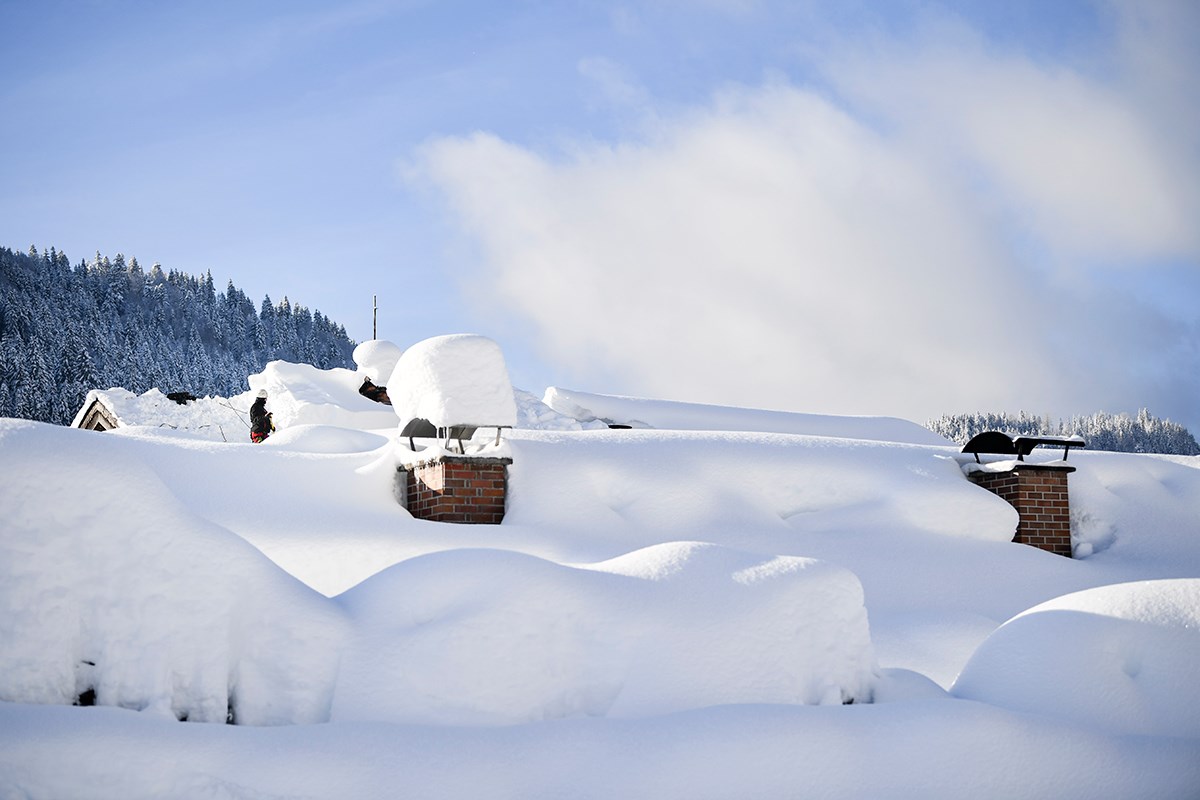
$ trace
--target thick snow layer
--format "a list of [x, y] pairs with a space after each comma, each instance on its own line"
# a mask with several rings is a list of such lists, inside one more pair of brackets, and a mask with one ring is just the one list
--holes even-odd
[[1130, 565], [1149, 562], [1179, 563], [1180, 567], [1169, 577], [1188, 577], [1194, 575], [1189, 564], [1196, 547], [1200, 506], [1200, 457], [1165, 457], [1101, 452], [1085, 453], [1071, 455], [1071, 463], [1079, 468], [1068, 477], [1071, 500], [1071, 527], [1076, 556], [1115, 560]]
[[642, 719], [574, 719], [512, 726], [445, 728], [377, 723], [342, 723], [286, 728], [249, 728], [180, 724], [110, 708], [79, 709], [0, 704], [0, 791], [4, 796], [44, 798], [414, 798], [442, 800], [469, 798], [653, 798], [657, 800], [827, 798], [1054, 798], [1058, 800], [1096, 800], [1100, 798], [1191, 798], [1200, 784], [1200, 751], [1193, 740], [1109, 736], [1037, 716], [1020, 715], [980, 703], [923, 699], [918, 701], [836, 707], [735, 705]]
[[310, 723], [327, 719], [343, 626], [340, 616], [322, 597], [275, 566], [242, 539], [186, 511], [158, 477], [123, 448], [109, 446], [116, 438], [6, 420], [0, 430], [0, 507], [5, 510], [0, 539], [0, 700], [68, 704], [87, 689], [94, 689], [97, 703], [222, 723], [230, 705], [239, 721], [251, 724]]
[[[1164, 592], [1165, 578], [1200, 579], [1200, 461], [1090, 452], [1071, 453], [1072, 523], [1100, 545], [1077, 561], [1010, 543], [1016, 512], [961, 474], [956, 448], [774, 433], [661, 430], [578, 430], [568, 421], [546, 417], [562, 430], [512, 430], [508, 514], [502, 526], [459, 526], [415, 520], [395, 502], [396, 461], [372, 427], [321, 422], [283, 428], [264, 445], [228, 444], [153, 426], [99, 434], [16, 421], [0, 421], [0, 682], [39, 704], [0, 701], [0, 797], [66, 796], [794, 797], [798, 791], [824, 797], [1190, 797], [1200, 788], [1200, 740], [1180, 717], [1157, 711], [1195, 640], [1184, 614], [1196, 601]], [[1140, 585], [1163, 613], [1120, 612], [1135, 601], [1099, 592], [1013, 620], [1053, 616], [1056, 635], [1019, 635], [1041, 661], [1073, 664], [1075, 647], [1095, 657], [1054, 684], [1001, 672], [974, 700], [944, 691], [958, 675], [1016, 658], [996, 630], [1002, 622], [1057, 597], [1116, 584]], [[798, 653], [797, 640], [830, 642], [835, 624], [854, 632], [853, 602], [831, 591], [860, 585], [876, 663], [872, 703], [806, 705], [796, 677], [858, 663], [851, 651]], [[166, 713], [192, 707], [194, 720], [218, 715], [221, 668], [244, 722], [335, 718], [326, 724], [252, 728], [176, 723]], [[99, 699], [150, 711], [49, 705], [104, 677]], [[1026, 711], [1010, 698], [1024, 691], [1037, 707]], [[1112, 705], [1104, 720], [1086, 714], [1101, 702]], [[1180, 712], [1195, 707], [1185, 687]]]
[[403, 352], [402, 348], [392, 342], [385, 340], [369, 340], [358, 344], [353, 352], [353, 359], [358, 368], [359, 378], [365, 377], [377, 384], [387, 381]]
[[250, 400], [238, 405], [225, 398], [206, 397], [180, 404], [168, 398], [159, 389], [150, 389], [139, 396], [120, 387], [104, 390], [91, 390], [71, 425], [78, 426], [93, 401], [99, 401], [115, 416], [121, 425], [152, 427], [184, 432], [199, 437], [216, 441], [244, 441], [248, 435], [248, 412]]
[[415, 418], [428, 420], [436, 427], [463, 425], [512, 426], [517, 422], [516, 404], [503, 353], [497, 343], [485, 337], [471, 334], [454, 334], [426, 339], [408, 348], [400, 358], [388, 381], [388, 392], [402, 425]]
[[371, 430], [395, 427], [395, 417], [390, 408], [368, 399], [357, 393], [363, 378], [352, 370], [337, 368], [325, 371], [309, 365], [272, 360], [262, 372], [248, 377], [250, 392], [231, 398], [235, 406], [249, 408], [257, 392], [264, 389], [268, 392], [267, 409], [271, 412], [277, 429], [306, 424], [328, 425], [361, 430]]
[[989, 637], [971, 658], [951, 690], [955, 695], [1021, 711], [1049, 714], [1115, 733], [1200, 738], [1200, 683], [1196, 677], [1200, 656], [1200, 579], [1173, 579], [1112, 585], [1074, 593], [1045, 602], [1009, 620]]
[[601, 421], [581, 422], [573, 417], [560, 413], [544, 403], [541, 398], [529, 392], [514, 388], [514, 394], [517, 407], [517, 421], [514, 427], [533, 430], [564, 430], [607, 429], [607, 425]]
[[598, 545], [597, 557], [612, 555], [622, 531], [631, 527], [659, 534], [719, 529], [722, 540], [762, 548], [769, 539], [755, 536], [753, 530], [770, 531], [773, 538], [784, 532], [850, 536], [911, 529], [953, 537], [996, 542], [1011, 542], [1018, 518], [1012, 506], [965, 480], [952, 454], [938, 449], [851, 440], [773, 434], [626, 430], [579, 433], [513, 433], [509, 521], [551, 530], [569, 526], [577, 531], [594, 530], [593, 536], [573, 538], [577, 546]]
[[848, 700], [869, 701], [876, 672], [859, 582], [848, 571], [810, 559], [757, 556], [699, 543], [669, 543], [581, 569], [501, 550], [458, 550], [407, 560], [338, 597], [357, 624], [357, 639], [344, 653], [333, 714], [335, 720], [386, 720], [405, 723], [508, 724], [571, 716], [644, 716], [726, 703], [838, 704]]
[[641, 428], [684, 430], [738, 431], [799, 434], [903, 443], [934, 445], [952, 445], [950, 441], [913, 422], [891, 417], [837, 416], [727, 407], [693, 403], [625, 397], [588, 393], [551, 386], [545, 391], [544, 402], [558, 412], [584, 422], [598, 421]]
[[386, 436], [376, 433], [340, 428], [334, 426], [305, 424], [289, 427], [275, 433], [264, 442], [262, 446], [291, 450], [297, 452], [334, 454], [335, 453], [356, 453], [375, 450], [388, 444], [390, 440]]

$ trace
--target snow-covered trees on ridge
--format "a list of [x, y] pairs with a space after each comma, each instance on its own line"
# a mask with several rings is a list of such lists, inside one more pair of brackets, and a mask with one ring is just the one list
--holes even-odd
[[1087, 441], [1089, 449], [1122, 452], [1199, 455], [1200, 448], [1192, 434], [1182, 425], [1152, 416], [1147, 409], [1141, 409], [1134, 418], [1126, 414], [1097, 413], [1052, 421], [1049, 416], [1037, 417], [1021, 412], [1017, 414], [1003, 413], [945, 415], [927, 422], [925, 427], [963, 445], [978, 433], [996, 430], [1014, 435], [1081, 436]]
[[210, 272], [201, 278], [155, 265], [148, 271], [120, 254], [111, 259], [98, 253], [93, 261], [72, 266], [66, 256], [52, 247], [40, 255], [34, 247], [26, 255], [0, 246], [0, 417], [17, 417], [68, 424], [90, 389], [117, 386], [139, 393], [151, 388], [205, 394], [229, 395], [246, 389], [246, 376], [261, 371], [268, 361], [280, 359], [326, 368], [352, 366], [353, 344], [342, 327], [320, 313], [285, 299], [276, 304], [266, 297], [259, 308], [230, 281], [224, 292], [216, 292]]

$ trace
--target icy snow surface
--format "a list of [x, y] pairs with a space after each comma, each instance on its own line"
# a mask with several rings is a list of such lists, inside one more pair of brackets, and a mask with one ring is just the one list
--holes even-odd
[[[848, 797], [1189, 797], [1200, 789], [1200, 739], [1194, 677], [1200, 553], [1200, 470], [1195, 462], [1086, 451], [1071, 454], [1073, 524], [1094, 554], [1073, 561], [1009, 542], [1017, 517], [1007, 504], [964, 479], [954, 447], [881, 441], [847, 429], [839, 436], [736, 430], [605, 430], [558, 414], [518, 391], [518, 418], [543, 428], [512, 430], [509, 511], [502, 526], [447, 525], [414, 520], [394, 500], [396, 416], [375, 427], [354, 411], [358, 378], [278, 364], [264, 372], [289, 423], [262, 446], [136, 426], [100, 434], [9, 419], [0, 426], [0, 797]], [[98, 707], [60, 706], [91, 685]], [[242, 726], [197, 723], [221, 721], [230, 700]]]

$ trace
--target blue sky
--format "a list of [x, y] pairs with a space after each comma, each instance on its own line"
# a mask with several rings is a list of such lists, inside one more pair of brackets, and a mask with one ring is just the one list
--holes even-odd
[[984, 409], [1066, 414], [1141, 408], [1200, 428], [1200, 232], [1200, 111], [1194, 98], [1200, 14], [1190, 2], [772, 2], [753, 0], [658, 0], [643, 3], [291, 2], [284, 3], [0, 2], [0, 97], [9, 113], [0, 134], [0, 244], [56, 246], [77, 262], [101, 251], [234, 282], [254, 297], [286, 295], [343, 322], [355, 339], [370, 338], [371, 296], [380, 296], [380, 334], [403, 345], [440, 333], [479, 331], [502, 342], [517, 384], [536, 392], [552, 384], [587, 390], [818, 412], [927, 416]]

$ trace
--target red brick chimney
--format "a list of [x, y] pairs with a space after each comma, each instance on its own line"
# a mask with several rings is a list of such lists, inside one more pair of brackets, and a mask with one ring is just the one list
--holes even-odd
[[1068, 557], [1072, 556], [1068, 486], [1068, 475], [1076, 469], [1065, 464], [1038, 464], [1017, 462], [1011, 470], [1000, 472], [974, 471], [967, 474], [970, 480], [1007, 501], [1019, 512], [1019, 522], [1013, 542], [1022, 543]]
[[400, 467], [404, 474], [406, 507], [414, 518], [434, 521], [473, 524], [500, 524], [505, 516], [507, 485], [507, 468], [512, 462], [511, 458], [468, 457], [443, 454], [431, 459]]

